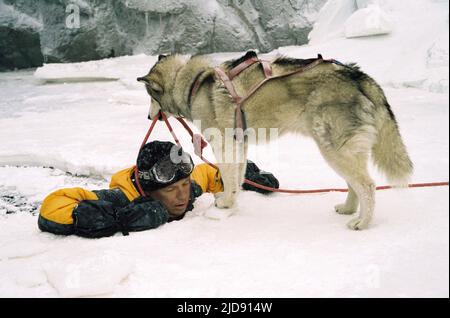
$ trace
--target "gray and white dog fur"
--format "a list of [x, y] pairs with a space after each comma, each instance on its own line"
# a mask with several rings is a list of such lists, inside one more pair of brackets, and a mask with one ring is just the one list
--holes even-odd
[[[347, 183], [349, 191], [345, 203], [334, 206], [338, 214], [354, 214], [360, 205], [359, 215], [348, 223], [349, 229], [360, 230], [367, 228], [373, 216], [375, 201], [375, 184], [368, 172], [368, 160], [370, 155], [374, 163], [393, 185], [406, 185], [413, 170], [413, 166], [401, 137], [395, 117], [381, 87], [370, 77], [361, 71], [355, 64], [339, 65], [332, 63], [323, 63], [305, 72], [272, 80], [262, 87], [243, 104], [248, 128], [278, 128], [279, 136], [288, 132], [299, 133], [313, 138], [326, 161]], [[213, 61], [204, 56], [162, 55], [146, 76], [138, 79], [146, 84], [146, 88], [152, 100], [150, 118], [154, 117], [161, 110], [168, 115], [182, 116], [191, 121], [200, 120], [202, 129], [218, 128], [225, 137], [225, 129], [235, 127], [235, 105], [224, 85], [215, 74]], [[218, 163], [224, 186], [224, 192], [215, 195], [215, 205], [220, 208], [230, 208], [234, 204], [244, 177], [248, 142], [235, 142], [233, 151], [240, 155], [237, 163]], [[239, 95], [244, 96], [257, 83], [265, 79], [261, 64], [255, 63], [232, 80]], [[292, 71], [305, 64], [307, 60], [278, 57], [271, 61], [274, 76]], [[222, 69], [229, 70], [242, 61], [245, 57], [221, 64]], [[193, 85], [198, 76], [201, 84], [192, 101], [190, 96]], [[225, 150], [212, 147], [217, 157], [224, 158], [225, 154], [216, 152]]]

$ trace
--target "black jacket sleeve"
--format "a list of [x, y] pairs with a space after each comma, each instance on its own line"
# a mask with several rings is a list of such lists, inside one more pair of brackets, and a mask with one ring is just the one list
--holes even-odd
[[124, 207], [118, 208], [112, 202], [100, 200], [86, 200], [81, 202], [73, 212], [74, 226], [74, 233], [80, 236], [91, 238], [96, 238], [110, 236], [120, 231], [125, 235], [132, 231], [140, 231], [155, 228], [167, 222], [169, 215], [162, 203], [145, 198], [138, 198]]
[[[258, 184], [277, 189], [279, 188], [279, 182], [275, 176], [271, 173], [264, 171], [260, 170], [254, 162], [248, 160], [245, 174], [245, 178]], [[245, 190], [255, 191], [260, 193], [265, 194], [271, 193], [271, 191], [261, 189], [251, 185], [245, 183], [241, 186]]]

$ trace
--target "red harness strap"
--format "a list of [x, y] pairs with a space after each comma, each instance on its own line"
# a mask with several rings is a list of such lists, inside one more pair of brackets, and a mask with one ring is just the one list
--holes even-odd
[[202, 154], [203, 149], [207, 146], [207, 142], [203, 139], [201, 134], [194, 134], [190, 127], [187, 124], [181, 117], [176, 117], [176, 118], [183, 126], [188, 132], [190, 134], [194, 148], [194, 153], [199, 156], [203, 155]]
[[260, 61], [262, 65], [265, 76], [264, 80], [252, 87], [247, 95], [243, 97], [238, 96], [235, 89], [234, 85], [224, 71], [219, 68], [216, 68], [216, 71], [220, 78], [224, 83], [226, 87], [230, 94], [236, 102], [243, 103], [247, 100], [260, 88], [266, 83], [271, 80], [290, 76], [295, 74], [299, 74], [307, 71], [311, 69], [324, 62], [329, 62], [320, 58], [309, 64], [294, 71], [282, 74], [277, 75], [273, 75], [271, 67], [270, 62], [266, 61]]
[[266, 79], [272, 77], [272, 69], [269, 61], [261, 60], [260, 62], [263, 68], [263, 69]]
[[260, 61], [259, 60], [256, 56], [254, 57], [252, 57], [244, 61], [238, 65], [228, 72], [228, 77], [232, 80], [243, 71], [246, 69], [250, 66]]
[[231, 96], [236, 104], [238, 104], [240, 103], [242, 98], [238, 95], [232, 82], [228, 75], [227, 75], [225, 71], [224, 72], [221, 68], [217, 68], [215, 69], [216, 73], [223, 83]]
[[[139, 150], [141, 150], [145, 145], [159, 118], [159, 116], [163, 113], [161, 112], [156, 116], [155, 116], [145, 137], [141, 145]], [[146, 197], [146, 194], [141, 185], [139, 181], [139, 178], [137, 164], [136, 164], [134, 168], [134, 175], [135, 181], [137, 188], [138, 191], [141, 196]]]
[[[166, 115], [162, 112], [160, 111], [156, 117], [154, 118], [148, 131], [141, 145], [140, 150], [144, 147], [160, 116], [162, 117], [168, 128], [177, 145], [181, 148], [181, 145], [173, 129], [168, 120]], [[137, 167], [137, 163], [134, 169], [134, 176], [137, 189], [141, 196], [145, 197], [147, 196], [141, 185], [139, 181], [139, 176]]]
[[[238, 128], [235, 137], [237, 141], [242, 142], [244, 136], [243, 132], [247, 128], [246, 126], [245, 113], [243, 107], [243, 103], [259, 90], [264, 84], [271, 80], [302, 73], [311, 69], [324, 62], [331, 62], [331, 60], [324, 60], [319, 54], [319, 58], [311, 63], [296, 70], [284, 74], [274, 75], [269, 61], [260, 60], [255, 57], [249, 59], [243, 62], [231, 70], [227, 73], [219, 67], [215, 68], [215, 71], [217, 75], [223, 83], [231, 96], [235, 104], [235, 128]], [[265, 78], [265, 79], [253, 86], [250, 90], [248, 94], [243, 97], [238, 95], [235, 87], [232, 82], [233, 78], [246, 69], [257, 62], [261, 63]]]

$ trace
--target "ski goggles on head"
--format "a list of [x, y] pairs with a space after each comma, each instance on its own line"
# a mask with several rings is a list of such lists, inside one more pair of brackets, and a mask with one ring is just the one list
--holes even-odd
[[171, 183], [177, 176], [180, 180], [187, 177], [193, 172], [194, 164], [190, 155], [180, 150], [181, 154], [177, 154], [172, 156], [170, 154], [162, 158], [156, 163], [147, 171], [138, 170], [138, 174], [140, 179], [159, 183], [164, 184]]

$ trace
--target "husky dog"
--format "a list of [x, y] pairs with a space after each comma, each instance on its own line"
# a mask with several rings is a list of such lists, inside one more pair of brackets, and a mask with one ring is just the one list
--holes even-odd
[[[360, 205], [359, 215], [348, 223], [349, 229], [360, 230], [367, 228], [373, 216], [375, 200], [375, 185], [368, 172], [368, 160], [370, 155], [375, 165], [385, 174], [391, 183], [404, 186], [413, 172], [413, 166], [401, 137], [395, 117], [381, 87], [354, 64], [322, 63], [304, 72], [274, 79], [266, 83], [243, 103], [246, 127], [253, 128], [278, 128], [279, 135], [289, 132], [300, 133], [313, 138], [326, 161], [348, 184], [348, 195], [344, 203], [334, 206], [338, 214], [354, 214]], [[203, 56], [188, 57], [180, 55], [161, 56], [148, 74], [138, 80], [145, 83], [147, 91], [152, 99], [150, 118], [156, 116], [160, 110], [168, 115], [181, 116], [191, 121], [200, 120], [202, 129], [217, 127], [225, 137], [225, 129], [235, 127], [235, 102], [216, 73], [214, 62]], [[220, 208], [228, 208], [233, 205], [244, 178], [246, 160], [236, 163], [218, 163], [225, 191], [215, 196], [215, 205]], [[265, 79], [262, 63], [255, 63], [237, 75], [232, 82], [237, 93], [242, 96], [248, 93], [254, 85]], [[270, 62], [273, 76], [293, 71], [308, 64], [311, 60], [278, 57]], [[256, 57], [255, 52], [248, 52], [244, 57], [221, 64], [221, 70], [229, 71], [250, 57]], [[246, 159], [248, 142], [235, 142], [234, 150]], [[224, 154], [213, 148], [217, 157], [224, 158]]]

